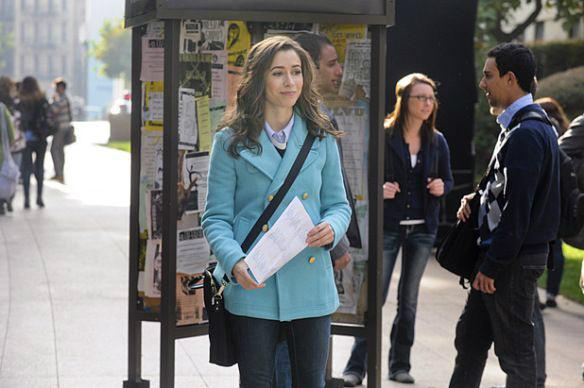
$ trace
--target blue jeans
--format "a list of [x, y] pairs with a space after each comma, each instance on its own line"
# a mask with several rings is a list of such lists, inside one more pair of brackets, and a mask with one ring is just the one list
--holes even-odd
[[321, 317], [301, 319], [285, 322], [232, 315], [232, 327], [240, 375], [240, 388], [271, 388], [273, 383], [276, 347], [278, 343], [281, 331], [285, 333], [288, 345], [292, 384], [296, 388], [325, 388], [325, 372], [328, 355], [331, 319], [330, 315]]
[[[389, 289], [391, 277], [399, 250], [403, 247], [401, 273], [398, 288], [398, 298], [397, 313], [394, 320], [390, 336], [391, 347], [389, 353], [388, 360], [390, 375], [403, 371], [409, 372], [411, 368], [410, 361], [410, 353], [414, 340], [414, 332], [419, 288], [422, 277], [435, 240], [435, 235], [427, 233], [425, 225], [400, 226], [399, 232], [384, 232], [384, 239], [383, 270], [382, 276], [383, 292], [383, 303], [385, 303]], [[365, 338], [356, 337], [349, 360], [343, 373], [356, 375], [362, 379], [365, 377], [367, 360], [367, 343]]]
[[[450, 388], [479, 388], [490, 346], [494, 342], [501, 369], [507, 374], [506, 388], [527, 388], [542, 387], [545, 379], [545, 370], [544, 351], [536, 355], [536, 348], [544, 348], [543, 325], [539, 311], [534, 313], [536, 293], [536, 282], [544, 271], [547, 259], [547, 252], [543, 253], [520, 255], [509, 264], [497, 277], [495, 281], [496, 292], [492, 294], [485, 294], [472, 289], [463, 312], [457, 324], [456, 331], [455, 345], [457, 352], [454, 371], [450, 381]], [[534, 319], [537, 325], [534, 330]]]

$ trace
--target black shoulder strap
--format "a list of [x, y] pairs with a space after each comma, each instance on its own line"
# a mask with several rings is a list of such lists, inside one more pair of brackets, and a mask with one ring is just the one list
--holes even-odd
[[531, 120], [539, 121], [551, 126], [553, 126], [546, 114], [540, 111], [534, 110], [529, 110], [525, 112], [521, 112], [514, 117], [509, 126], [509, 128], [512, 128], [524, 121]]
[[242, 244], [242, 250], [246, 253], [259, 234], [263, 225], [266, 224], [280, 204], [296, 178], [302, 166], [315, 139], [315, 137], [310, 134], [308, 134], [297, 157], [284, 182], [268, 206], [263, 212], [250, 231]]

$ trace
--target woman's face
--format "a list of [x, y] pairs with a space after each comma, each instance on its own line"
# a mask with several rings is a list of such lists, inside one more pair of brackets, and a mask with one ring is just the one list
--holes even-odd
[[294, 50], [280, 51], [275, 55], [267, 73], [266, 78], [265, 94], [266, 100], [266, 108], [277, 109], [292, 109], [299, 97], [303, 86], [303, 77], [300, 58]]
[[434, 89], [429, 85], [424, 83], [416, 83], [411, 89], [407, 104], [408, 113], [409, 117], [419, 119], [423, 121], [427, 120], [433, 112], [435, 105]]

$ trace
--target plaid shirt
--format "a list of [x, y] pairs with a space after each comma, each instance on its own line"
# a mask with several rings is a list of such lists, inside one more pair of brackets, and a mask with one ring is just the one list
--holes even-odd
[[69, 101], [66, 95], [65, 94], [61, 95], [56, 95], [53, 99], [51, 106], [53, 113], [56, 115], [56, 119], [59, 124], [59, 130], [65, 130], [70, 126], [72, 118]]

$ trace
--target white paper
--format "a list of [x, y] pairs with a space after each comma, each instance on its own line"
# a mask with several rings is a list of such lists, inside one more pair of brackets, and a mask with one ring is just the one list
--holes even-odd
[[158, 131], [149, 131], [142, 129], [141, 144], [141, 150], [140, 155], [141, 159], [140, 168], [140, 181], [148, 188], [162, 188], [163, 160], [163, 141], [162, 132]]
[[162, 277], [162, 245], [160, 240], [148, 240], [147, 244], [144, 277], [144, 292], [147, 297], [160, 297], [162, 285], [161, 283]]
[[271, 228], [254, 247], [245, 259], [246, 262], [252, 272], [258, 283], [262, 283], [281, 268], [299, 253], [307, 246], [306, 242], [307, 234], [314, 226], [313, 222], [299, 199], [296, 197], [291, 202]]
[[210, 260], [210, 248], [204, 236], [202, 228], [198, 227], [199, 228], [191, 228], [177, 231], [177, 272], [190, 274], [203, 272], [203, 271]]
[[214, 101], [225, 101], [227, 98], [227, 67], [228, 53], [224, 49], [223, 51], [203, 51], [202, 54], [210, 54], [212, 57], [211, 63], [212, 79], [212, 89], [211, 96]]
[[226, 21], [222, 20], [202, 20], [202, 33], [200, 39], [200, 46], [201, 50], [224, 50], [225, 48], [227, 36], [227, 26]]
[[179, 54], [188, 53], [198, 53], [201, 43], [201, 32], [202, 26], [200, 21], [192, 20], [183, 20], [181, 24]]
[[195, 99], [195, 90], [187, 88], [179, 88], [178, 124], [179, 134], [179, 142], [178, 149], [194, 150], [198, 140], [198, 130]]
[[155, 38], [164, 38], [164, 21], [155, 21], [157, 22], [152, 22], [148, 23], [147, 28], [147, 30], [145, 36]]
[[209, 164], [209, 152], [190, 152], [185, 154], [183, 165], [182, 180], [184, 189], [187, 190], [188, 194], [183, 205], [186, 214], [190, 214], [194, 212], [200, 212], [204, 210], [207, 192], [207, 180]]
[[164, 39], [160, 39], [148, 37], [142, 37], [142, 55], [141, 72], [140, 81], [163, 81], [164, 75]]
[[343, 74], [339, 94], [344, 97], [349, 99], [362, 98], [369, 98], [370, 94], [371, 43], [371, 40], [358, 40], [348, 41], [347, 45], [343, 70]]

